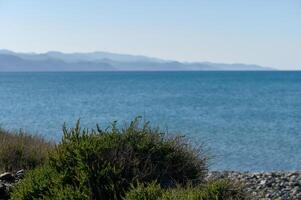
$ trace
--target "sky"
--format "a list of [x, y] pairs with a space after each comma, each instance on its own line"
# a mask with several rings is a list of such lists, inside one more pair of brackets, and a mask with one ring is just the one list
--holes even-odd
[[0, 49], [7, 49], [19, 52], [44, 52], [52, 50], [67, 52], [80, 52], [103, 51], [140, 55], [183, 61], [206, 61], [228, 63], [237, 63], [256, 64], [286, 70], [301, 70], [301, 0], [0, 0]]

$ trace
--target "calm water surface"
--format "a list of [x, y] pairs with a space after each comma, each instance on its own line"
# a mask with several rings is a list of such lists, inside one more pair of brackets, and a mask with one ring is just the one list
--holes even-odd
[[154, 124], [159, 125], [170, 132], [180, 132], [197, 142], [205, 142], [210, 152], [214, 157], [211, 168], [216, 169], [263, 171], [276, 170], [301, 170], [301, 72], [95, 72], [93, 73], [0, 73], [0, 123], [2, 127], [10, 129], [24, 129], [57, 140], [61, 138], [61, 127], [65, 121], [71, 126], [80, 118], [84, 127], [93, 127], [97, 123], [107, 126], [110, 121], [117, 120], [122, 124], [139, 115], [143, 116]]

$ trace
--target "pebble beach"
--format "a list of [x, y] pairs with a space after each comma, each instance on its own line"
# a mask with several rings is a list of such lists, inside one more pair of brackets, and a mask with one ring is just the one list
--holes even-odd
[[236, 181], [243, 185], [243, 186], [252, 199], [269, 200], [301, 200], [301, 171], [291, 172], [259, 172], [255, 173], [247, 172], [223, 171], [212, 171], [208, 173], [207, 180], [213, 179], [217, 179], [224, 178]]

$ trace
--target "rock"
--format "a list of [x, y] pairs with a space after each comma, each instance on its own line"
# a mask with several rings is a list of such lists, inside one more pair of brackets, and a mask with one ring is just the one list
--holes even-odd
[[9, 195], [9, 194], [8, 190], [4, 184], [0, 183], [0, 198], [1, 200], [8, 199]]
[[7, 172], [1, 174], [0, 177], [0, 200], [8, 200], [10, 196], [10, 192], [11, 192], [15, 184], [23, 178], [25, 173], [24, 174], [24, 170], [18, 170], [15, 175], [13, 173]]
[[301, 193], [297, 194], [294, 196], [293, 195], [293, 199], [300, 200], [301, 200]]
[[295, 195], [301, 192], [301, 188], [299, 187], [294, 187], [292, 190], [292, 194]]
[[259, 184], [261, 185], [265, 185], [266, 184], [266, 180], [261, 180]]
[[18, 171], [17, 171], [15, 176], [16, 176], [17, 179], [21, 179], [24, 178], [25, 173], [23, 169]]
[[13, 174], [9, 172], [6, 172], [0, 175], [0, 180], [6, 182], [14, 182], [15, 180], [15, 178]]

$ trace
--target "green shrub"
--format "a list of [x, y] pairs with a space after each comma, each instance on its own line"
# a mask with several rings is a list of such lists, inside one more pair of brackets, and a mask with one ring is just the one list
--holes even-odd
[[159, 184], [152, 183], [148, 185], [143, 184], [139, 184], [127, 193], [124, 200], [244, 200], [248, 199], [247, 195], [243, 191], [242, 187], [227, 180], [218, 180], [213, 182], [212, 182], [195, 187], [180, 187], [168, 189], [161, 188]]
[[[79, 123], [72, 129], [63, 128], [64, 135], [61, 142], [50, 155], [49, 165], [60, 177], [60, 187], [65, 188], [76, 188], [77, 190], [86, 191], [85, 194], [89, 194], [91, 199], [121, 199], [133, 183], [141, 182], [144, 183], [158, 182], [163, 187], [168, 187], [176, 185], [197, 184], [202, 183], [207, 170], [207, 159], [200, 150], [192, 148], [186, 140], [182, 137], [170, 137], [156, 129], [152, 129], [147, 123], [140, 127], [138, 118], [128, 126], [123, 129], [118, 129], [116, 123], [113, 123], [110, 129], [103, 130], [98, 127], [94, 130], [81, 129]], [[37, 195], [41, 195], [47, 196], [49, 193], [37, 190]], [[15, 191], [20, 191], [18, 188], [24, 187], [22, 182]], [[49, 188], [52, 192], [54, 186], [49, 184]]]
[[161, 188], [160, 184], [155, 183], [157, 182], [153, 182], [148, 184], [143, 184], [139, 183], [135, 185], [137, 186], [132, 185], [132, 189], [126, 193], [124, 200], [155, 200], [160, 199], [165, 191]]
[[228, 180], [215, 180], [217, 181], [210, 182], [197, 187], [178, 188], [174, 189], [170, 189], [165, 192], [160, 200], [171, 200], [175, 199], [184, 200], [245, 200], [249, 198], [243, 190], [243, 187], [239, 184], [238, 183], [234, 183]]
[[12, 194], [11, 199], [19, 200], [21, 199], [25, 200], [36, 199], [55, 199], [59, 200], [64, 199], [69, 199], [71, 200], [76, 199], [80, 200], [89, 198], [89, 191], [86, 189], [72, 187], [71, 185], [63, 185], [62, 179], [62, 175], [58, 173], [55, 170], [48, 166], [44, 166], [36, 169], [30, 172], [26, 175], [25, 179], [18, 183], [14, 189]]
[[21, 131], [16, 133], [14, 132], [9, 132], [4, 130], [0, 128], [0, 171], [12, 171], [22, 169], [32, 169], [45, 163], [48, 158], [48, 153], [55, 145], [49, 142], [48, 142], [39, 136], [31, 135], [25, 133]]

